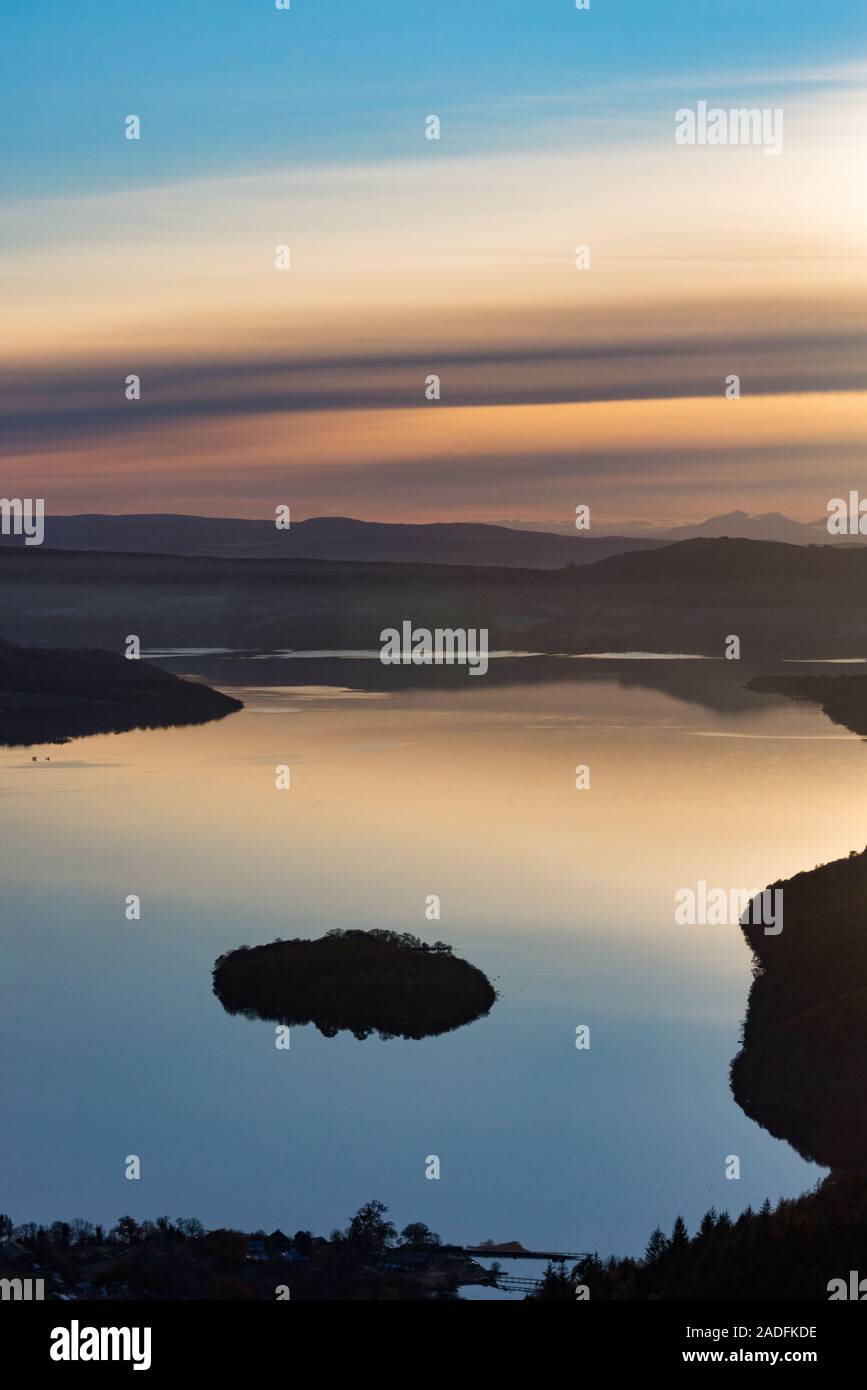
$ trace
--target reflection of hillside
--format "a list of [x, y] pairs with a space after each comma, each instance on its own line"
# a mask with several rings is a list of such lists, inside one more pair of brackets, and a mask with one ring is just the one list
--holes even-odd
[[336, 687], [375, 693], [398, 693], [406, 691], [467, 692], [471, 685], [476, 691], [538, 686], [576, 686], [576, 712], [580, 712], [581, 684], [610, 681], [620, 689], [653, 691], [722, 715], [754, 715], [758, 709], [786, 704], [784, 693], [755, 694], [755, 686], [745, 687], [752, 672], [766, 673], [774, 664], [766, 662], [756, 667], [745, 661], [588, 659], [546, 655], [491, 659], [483, 680], [468, 681], [465, 667], [385, 667], [377, 660], [327, 657], [286, 659], [261, 653], [251, 660], [248, 653], [244, 660], [235, 655], [155, 658], [167, 666], [194, 672], [204, 680], [221, 688], [256, 686]]
[[112, 652], [24, 648], [0, 640], [0, 744], [15, 745], [62, 742], [74, 737], [146, 727], [158, 727], [205, 722], [241, 708], [240, 702], [202, 684], [185, 681], [143, 661], [129, 660]]
[[793, 699], [813, 702], [820, 705], [827, 716], [834, 722], [840, 724], [858, 734], [867, 736], [867, 676], [825, 674], [805, 677], [789, 676], [759, 677], [749, 681], [749, 691], [784, 695]]
[[452, 1030], [489, 1012], [497, 994], [481, 971], [451, 954], [451, 948], [439, 942], [432, 947], [412, 936], [385, 931], [334, 930], [317, 940], [278, 941], [253, 948], [242, 947], [218, 959], [214, 968], [214, 991], [227, 1011], [295, 1026], [312, 1022], [327, 1037], [346, 1029], [362, 1039], [377, 1031], [381, 1037], [421, 1038]]
[[732, 1090], [743, 1110], [776, 1137], [787, 1139], [801, 1155], [834, 1168], [867, 1168], [867, 852], [853, 853], [850, 857], [797, 875], [781, 885], [784, 893], [784, 929], [779, 936], [765, 935], [761, 926], [743, 927], [760, 968], [750, 993], [741, 1051], [732, 1064]]

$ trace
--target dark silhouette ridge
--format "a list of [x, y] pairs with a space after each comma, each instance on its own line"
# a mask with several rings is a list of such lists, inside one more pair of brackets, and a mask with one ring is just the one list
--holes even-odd
[[[140, 553], [237, 558], [318, 558], [353, 561], [393, 561], [556, 568], [568, 563], [587, 564], [614, 554], [651, 549], [694, 538], [729, 538], [802, 545], [814, 544], [853, 545], [866, 543], [861, 537], [832, 537], [827, 531], [827, 516], [808, 523], [797, 522], [776, 511], [755, 515], [736, 510], [697, 522], [643, 528], [636, 534], [616, 534], [616, 527], [578, 531], [571, 525], [553, 530], [544, 524], [453, 521], [426, 523], [385, 522], [330, 515], [294, 520], [290, 528], [278, 531], [273, 520], [158, 513], [58, 515], [45, 518], [45, 547], [81, 551], [134, 551]], [[0, 535], [0, 546], [24, 546], [24, 536]]]
[[217, 959], [213, 972], [214, 992], [228, 1012], [295, 1026], [311, 1022], [327, 1037], [346, 1029], [362, 1039], [376, 1031], [382, 1038], [421, 1038], [449, 1031], [489, 1013], [497, 993], [480, 970], [452, 954], [451, 948], [438, 941], [432, 947], [407, 933], [337, 929], [316, 940], [297, 939], [238, 949]]
[[[281, 1230], [246, 1232], [222, 1228], [208, 1231], [194, 1218], [144, 1220], [123, 1215], [111, 1230], [84, 1220], [16, 1224], [0, 1214], [0, 1276], [14, 1278], [36, 1273], [46, 1281], [46, 1299], [126, 1301], [157, 1298], [169, 1301], [254, 1299], [274, 1303], [275, 1285], [290, 1282], [293, 1301], [404, 1300], [456, 1297], [462, 1284], [510, 1285], [508, 1272], [482, 1268], [471, 1247], [446, 1244], [422, 1222], [412, 1222], [398, 1235], [382, 1201], [365, 1202], [343, 1231], [335, 1230], [328, 1239], [299, 1228], [292, 1237]], [[858, 1283], [867, 1267], [867, 1186], [864, 1173], [835, 1175], [801, 1197], [746, 1210], [736, 1218], [710, 1208], [692, 1235], [679, 1216], [668, 1236], [657, 1226], [642, 1257], [561, 1257], [552, 1259], [530, 1298], [575, 1303], [578, 1284], [586, 1286], [591, 1301], [726, 1300], [738, 1301], [862, 1299]], [[507, 1247], [476, 1246], [479, 1255], [512, 1254]]]
[[867, 866], [867, 852], [851, 852], [849, 857], [799, 874], [771, 887], [783, 889], [784, 925], [780, 935], [766, 935], [762, 926], [742, 921], [742, 928], [754, 954], [756, 970], [743, 1029], [742, 1048], [731, 1066], [732, 1093], [743, 1110], [776, 1137], [786, 1139], [802, 1156], [835, 1169], [867, 1169]]
[[460, 1247], [443, 1246], [438, 1235], [422, 1221], [409, 1222], [399, 1236], [384, 1204], [376, 1199], [363, 1203], [343, 1231], [335, 1229], [328, 1240], [300, 1228], [291, 1236], [279, 1228], [247, 1232], [224, 1228], [208, 1230], [195, 1218], [140, 1220], [124, 1214], [111, 1229], [82, 1219], [13, 1225], [10, 1216], [0, 1212], [0, 1277], [14, 1279], [36, 1274], [44, 1280], [46, 1300], [67, 1301], [161, 1299], [169, 1301], [274, 1300], [277, 1285], [291, 1283], [292, 1301], [367, 1299], [410, 1300], [456, 1297], [460, 1284], [493, 1282], [493, 1276]]
[[206, 722], [242, 708], [241, 702], [197, 682], [187, 681], [140, 660], [131, 660], [112, 652], [24, 647], [0, 640], [0, 745], [25, 746], [40, 743], [60, 743], [91, 734]]
[[710, 1208], [692, 1236], [680, 1216], [667, 1236], [658, 1226], [651, 1236], [642, 1259], [586, 1257], [569, 1270], [562, 1265], [549, 1265], [541, 1289], [533, 1297], [545, 1301], [575, 1301], [577, 1284], [585, 1285], [591, 1301], [678, 1300], [757, 1302], [766, 1305], [773, 1300], [827, 1301], [833, 1299], [864, 1297], [849, 1272], [867, 1270], [867, 1184], [864, 1173], [833, 1175], [804, 1196], [779, 1202], [775, 1209], [767, 1200], [758, 1211], [749, 1207], [737, 1218]]
[[834, 545], [829, 542], [797, 545], [784, 542], [722, 537], [696, 537], [668, 544], [648, 552], [624, 553], [600, 560], [592, 567], [593, 580], [622, 580], [638, 576], [646, 580], [679, 579], [686, 576], [703, 586], [726, 580], [747, 584], [757, 581], [781, 585], [791, 580], [797, 583], [863, 579], [867, 574], [867, 545]]
[[[277, 530], [274, 521], [161, 514], [110, 515], [51, 516], [45, 519], [45, 548], [92, 552], [125, 552], [234, 559], [299, 558], [357, 562], [386, 561], [430, 564], [559, 568], [569, 563], [584, 564], [631, 549], [648, 549], [665, 544], [665, 540], [645, 537], [595, 536], [575, 531], [570, 535], [470, 522], [447, 522], [427, 524], [382, 523], [337, 516], [315, 517], [293, 523], [289, 529]], [[0, 536], [0, 546], [24, 546], [24, 536]]]
[[297, 559], [226, 560], [169, 556], [0, 548], [0, 577], [7, 603], [6, 636], [60, 645], [72, 630], [82, 645], [113, 646], [120, 631], [143, 633], [146, 646], [371, 649], [379, 646], [379, 632], [408, 616], [419, 626], [487, 627], [491, 649], [572, 653], [633, 650], [722, 655], [727, 633], [739, 634], [743, 659], [756, 663], [784, 658], [851, 656], [867, 648], [867, 547], [799, 546], [749, 540], [699, 539], [556, 570]]

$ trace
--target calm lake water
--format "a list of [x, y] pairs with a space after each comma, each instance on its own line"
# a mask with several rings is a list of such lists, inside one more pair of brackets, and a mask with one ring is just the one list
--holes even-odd
[[[732, 1211], [804, 1190], [823, 1174], [741, 1114], [727, 1087], [751, 978], [748, 952], [739, 928], [675, 926], [674, 892], [697, 884], [754, 889], [867, 842], [867, 749], [813, 707], [740, 692], [748, 673], [728, 663], [666, 663], [679, 693], [653, 687], [655, 663], [572, 663], [564, 679], [493, 684], [476, 678], [445, 690], [376, 691], [298, 683], [296, 666], [256, 665], [221, 656], [221, 672], [247, 681], [244, 712], [199, 728], [95, 737], [48, 749], [0, 750], [3, 884], [1, 1062], [6, 1099], [0, 1205], [15, 1221], [197, 1215], [206, 1225], [329, 1232], [372, 1196], [385, 1201], [398, 1227], [420, 1219], [451, 1241], [521, 1240], [526, 1247], [640, 1253], [652, 1228], [683, 1214], [691, 1230], [710, 1204]], [[210, 991], [214, 958], [235, 946], [347, 927], [386, 927], [446, 940], [493, 979], [502, 995], [487, 1019], [428, 1041], [325, 1039], [313, 1027], [293, 1028], [289, 1052], [274, 1048], [274, 1025], [228, 1016]], [[291, 790], [274, 789], [275, 764], [291, 765]], [[125, 921], [124, 898], [141, 895], [141, 922]], [[126, 1155], [141, 1156], [141, 1180], [124, 1179]], [[441, 921], [425, 921], [427, 895], [441, 896]], [[575, 765], [590, 765], [591, 789], [575, 790]], [[726, 1156], [740, 1156], [741, 1180], [724, 1179]], [[575, 1028], [590, 1025], [591, 1049], [575, 1050]], [[426, 1156], [440, 1157], [441, 1180], [425, 1179]], [[173, 669], [207, 671], [188, 654]]]

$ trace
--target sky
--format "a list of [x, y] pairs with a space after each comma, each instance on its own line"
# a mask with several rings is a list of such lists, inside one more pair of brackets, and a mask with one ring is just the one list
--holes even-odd
[[[867, 7], [859, 0], [814, 6], [757, 0], [592, 1], [588, 11], [567, 0], [443, 0], [432, 6], [406, 0], [295, 0], [282, 12], [269, 0], [148, 0], [134, 7], [80, 0], [74, 5], [5, 7], [0, 91], [0, 278], [6, 331], [0, 340], [1, 495], [44, 498], [48, 513], [151, 511], [265, 517], [287, 504], [296, 518], [333, 513], [382, 520], [566, 520], [584, 503], [598, 521], [687, 521], [738, 508], [815, 519], [859, 482], [867, 430], [863, 344], [867, 317]], [[783, 111], [783, 147], [677, 144], [675, 113], [702, 103]], [[141, 378], [141, 400], [125, 399], [129, 375]], [[140, 117], [140, 140], [125, 138], [127, 116]], [[288, 246], [289, 268], [276, 268], [276, 247]], [[730, 376], [740, 378], [740, 398], [725, 395]], [[576, 246], [588, 247], [589, 266], [576, 266]], [[427, 399], [430, 376], [439, 377], [439, 399]], [[425, 138], [434, 114], [440, 139]]]

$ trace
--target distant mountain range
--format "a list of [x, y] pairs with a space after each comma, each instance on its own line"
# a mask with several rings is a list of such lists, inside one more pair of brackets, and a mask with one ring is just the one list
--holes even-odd
[[[273, 521], [202, 517], [170, 514], [92, 515], [46, 517], [43, 549], [194, 556], [227, 559], [321, 559], [360, 562], [382, 562], [557, 569], [570, 564], [586, 564], [627, 551], [660, 547], [663, 539], [610, 536], [596, 537], [574, 531], [568, 536], [478, 523], [395, 524], [362, 521], [343, 517], [317, 517], [293, 523], [288, 530], [277, 530]], [[23, 537], [0, 535], [0, 545], [23, 546]]]
[[[678, 541], [699, 538], [754, 539], [800, 545], [833, 543], [823, 521], [802, 524], [775, 512], [756, 516], [737, 510], [699, 523], [637, 534], [611, 534], [611, 527], [599, 527], [595, 532], [568, 532], [479, 523], [408, 524], [371, 522], [342, 517], [316, 517], [293, 523], [289, 530], [277, 530], [272, 521], [162, 514], [109, 515], [95, 514], [46, 518], [44, 547], [53, 549], [211, 557], [226, 559], [305, 559], [557, 569], [569, 564], [589, 564], [621, 553], [654, 549]], [[22, 545], [22, 537], [0, 535], [0, 545]]]
[[671, 542], [697, 538], [722, 538], [763, 540], [795, 544], [827, 544], [833, 541], [827, 530], [827, 517], [808, 523], [797, 522], [778, 512], [751, 514], [740, 510], [712, 517], [701, 523], [680, 525], [654, 534]]
[[[668, 543], [697, 538], [722, 538], [776, 541], [792, 544], [828, 544], [834, 541], [827, 531], [827, 517], [811, 522], [798, 522], [778, 512], [754, 514], [736, 510], [728, 513], [713, 516], [702, 522], [667, 525], [636, 521], [609, 523], [594, 522], [592, 530], [596, 537], [616, 536], [620, 539], [658, 539]], [[526, 522], [509, 520], [501, 524], [517, 529], [543, 530], [551, 534], [570, 535], [570, 521]]]

